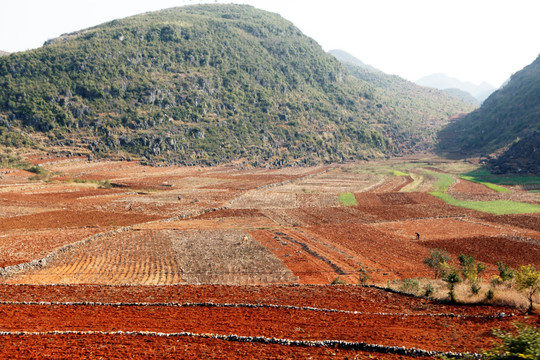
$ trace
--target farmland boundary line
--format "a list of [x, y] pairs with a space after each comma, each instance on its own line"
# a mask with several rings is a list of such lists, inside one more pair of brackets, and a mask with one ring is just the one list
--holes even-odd
[[221, 308], [236, 308], [259, 309], [274, 309], [308, 311], [328, 313], [338, 313], [356, 315], [387, 316], [406, 317], [441, 317], [467, 319], [467, 318], [490, 319], [498, 319], [510, 317], [515, 317], [513, 313], [508, 314], [502, 313], [491, 315], [467, 315], [451, 313], [397, 313], [375, 312], [367, 312], [351, 310], [345, 310], [304, 306], [269, 304], [233, 303], [193, 302], [180, 303], [160, 302], [153, 303], [141, 302], [88, 302], [84, 301], [76, 302], [56, 302], [34, 301], [0, 301], [0, 305], [42, 306], [91, 306], [100, 307], [176, 307], [180, 308], [184, 307]]
[[453, 358], [461, 358], [465, 356], [472, 357], [478, 359], [482, 356], [477, 353], [470, 353], [448, 352], [433, 350], [427, 350], [414, 348], [409, 348], [402, 346], [391, 346], [361, 342], [355, 342], [339, 340], [294, 340], [283, 338], [270, 338], [262, 336], [244, 336], [233, 334], [226, 335], [222, 334], [195, 333], [187, 332], [170, 333], [143, 331], [84, 331], [66, 330], [64, 331], [48, 331], [40, 332], [18, 331], [0, 331], [0, 336], [49, 336], [76, 335], [80, 336], [89, 335], [126, 336], [165, 337], [186, 337], [221, 340], [235, 342], [255, 343], [269, 345], [274, 345], [302, 347], [312, 347], [335, 348], [347, 350], [353, 350], [392, 354], [411, 356], [443, 356]]

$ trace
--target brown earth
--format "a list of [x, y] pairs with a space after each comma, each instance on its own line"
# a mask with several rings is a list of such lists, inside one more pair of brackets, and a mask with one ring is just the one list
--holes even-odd
[[[37, 156], [34, 160], [55, 175], [51, 182], [29, 180], [31, 172], [4, 170], [0, 179], [0, 266], [4, 266], [0, 289], [0, 327], [1, 357], [108, 358], [354, 358], [409, 359], [404, 355], [321, 346], [291, 346], [210, 338], [202, 334], [253, 336], [307, 341], [338, 340], [440, 351], [479, 351], [492, 341], [491, 328], [510, 329], [514, 320], [538, 324], [538, 318], [496, 316], [500, 313], [521, 313], [519, 309], [506, 307], [452, 305], [367, 287], [327, 285], [337, 279], [353, 285], [358, 282], [358, 269], [368, 271], [370, 284], [385, 285], [389, 282], [413, 278], [431, 278], [432, 272], [422, 262], [432, 249], [445, 249], [455, 260], [460, 253], [470, 254], [487, 265], [486, 279], [495, 273], [497, 260], [515, 267], [529, 263], [540, 267], [540, 213], [521, 215], [493, 215], [451, 206], [424, 192], [402, 192], [413, 182], [413, 178], [346, 171], [337, 166], [293, 169], [254, 169], [185, 167], [151, 168], [131, 162], [89, 162], [82, 158], [50, 159]], [[468, 199], [496, 199], [502, 196], [478, 184], [459, 179], [451, 188], [452, 196]], [[540, 204], [540, 195], [515, 189], [506, 197]], [[359, 205], [346, 207], [336, 200], [343, 191], [353, 193]], [[429, 189], [435, 178], [426, 175], [420, 188]], [[234, 306], [212, 306], [207, 303], [244, 305]], [[433, 164], [431, 171], [443, 171]], [[114, 188], [102, 188], [108, 181]]]

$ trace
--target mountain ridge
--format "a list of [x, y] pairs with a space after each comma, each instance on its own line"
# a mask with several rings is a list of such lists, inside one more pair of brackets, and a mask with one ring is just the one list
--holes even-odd
[[[400, 153], [400, 146], [414, 122], [406, 118], [400, 123], [390, 123], [386, 116], [396, 110], [389, 101], [379, 101], [379, 93], [368, 83], [352, 76], [335, 58], [325, 53], [317, 43], [280, 16], [245, 5], [206, 4], [173, 8], [117, 20], [61, 36], [48, 42], [41, 48], [0, 58], [0, 143], [6, 146], [30, 146], [86, 154], [93, 157], [130, 158], [153, 164], [216, 164], [234, 162], [258, 165], [290, 165], [367, 159]], [[449, 116], [462, 110], [448, 109]], [[419, 148], [410, 143], [411, 152]]]
[[432, 146], [436, 139], [436, 132], [447, 124], [451, 116], [458, 116], [476, 109], [476, 105], [462, 100], [444, 91], [421, 86], [395, 75], [390, 75], [376, 69], [371, 66], [367, 66], [360, 60], [342, 50], [334, 50], [331, 54], [337, 54], [336, 58], [342, 62], [352, 75], [372, 86], [374, 94], [378, 97], [379, 101], [385, 104], [392, 104], [392, 111], [386, 113], [387, 120], [396, 125], [402, 123], [404, 119], [408, 119], [408, 131], [400, 133], [401, 152], [407, 153], [414, 148], [424, 151], [432, 150]]
[[441, 140], [439, 146], [440, 152], [455, 152], [459, 148], [459, 156], [477, 156], [503, 152], [512, 144], [540, 130], [540, 55], [536, 60], [514, 74], [506, 84], [485, 100], [481, 107], [452, 123], [440, 133]]

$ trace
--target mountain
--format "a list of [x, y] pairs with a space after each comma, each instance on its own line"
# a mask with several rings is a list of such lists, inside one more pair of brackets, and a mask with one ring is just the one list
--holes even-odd
[[540, 129], [526, 136], [515, 143], [506, 151], [497, 158], [488, 161], [488, 166], [492, 174], [504, 174], [511, 173], [536, 175], [540, 174]]
[[489, 98], [485, 100], [480, 108], [452, 123], [439, 134], [441, 141], [439, 147], [442, 152], [454, 152], [458, 151], [460, 156], [468, 156], [483, 155], [503, 151], [519, 139], [524, 139], [528, 135], [540, 130], [540, 55], [534, 62], [514, 74], [506, 85], [492, 94]]
[[[419, 147], [408, 139], [408, 132], [416, 132], [419, 124], [415, 119], [405, 117], [394, 123], [399, 114], [398, 104], [389, 100], [370, 84], [354, 77], [332, 56], [326, 54], [316, 42], [302, 34], [295, 26], [278, 15], [243, 5], [206, 4], [175, 8], [134, 16], [65, 35], [48, 42], [41, 48], [0, 58], [0, 145], [11, 147], [33, 147], [55, 152], [78, 153], [96, 157], [129, 158], [152, 164], [216, 164], [233, 162], [258, 165], [309, 164], [380, 157], [400, 153], [403, 143], [413, 151]], [[463, 109], [447, 108], [445, 118]]]
[[417, 85], [398, 76], [386, 74], [369, 66], [365, 67], [363, 62], [341, 50], [333, 50], [332, 52], [347, 68], [352, 75], [372, 86], [373, 94], [386, 109], [385, 117], [390, 126], [401, 129], [393, 135], [396, 143], [400, 144], [400, 152], [407, 153], [422, 150], [431, 150], [436, 140], [436, 135], [439, 130], [448, 123], [450, 117], [461, 115], [473, 111], [477, 106], [462, 101], [442, 91]]
[[366, 64], [357, 58], [343, 50], [338, 49], [334, 49], [327, 52], [333, 56], [341, 62], [344, 63], [350, 63], [364, 69], [376, 72], [381, 72], [381, 71], [374, 67], [370, 65]]
[[0, 57], [9, 55], [9, 53], [4, 51], [1, 51], [0, 49]]
[[476, 85], [470, 82], [463, 82], [455, 78], [453, 78], [441, 73], [437, 73], [422, 78], [416, 81], [417, 84], [442, 90], [451, 89], [459, 89], [470, 94], [480, 102], [483, 102], [496, 88], [485, 82], [479, 85]]
[[444, 92], [465, 102], [476, 106], [480, 106], [481, 104], [479, 100], [474, 97], [469, 93], [465, 91], [461, 90], [457, 88], [448, 88], [443, 90]]

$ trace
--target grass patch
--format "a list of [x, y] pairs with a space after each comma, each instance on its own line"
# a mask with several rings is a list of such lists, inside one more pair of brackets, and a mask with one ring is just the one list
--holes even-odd
[[402, 172], [398, 170], [392, 170], [391, 173], [395, 176], [409, 176], [409, 174]]
[[73, 178], [75, 179], [68, 179], [67, 182], [70, 183], [70, 182], [78, 184], [90, 184], [97, 185], [98, 188], [103, 189], [109, 189], [113, 187], [109, 179], [99, 180], [93, 180], [77, 178]]
[[454, 178], [450, 174], [438, 173], [429, 171], [425, 171], [425, 173], [431, 175], [438, 177], [438, 181], [434, 184], [435, 188], [436, 186], [437, 192], [445, 193], [453, 183], [454, 182]]
[[478, 178], [466, 175], [461, 175], [460, 177], [461, 179], [469, 181], [483, 185], [490, 189], [491, 189], [497, 192], [504, 193], [508, 193], [511, 191], [510, 190], [500, 186], [492, 183], [479, 180]]
[[536, 213], [540, 212], [540, 205], [505, 200], [483, 201], [472, 201], [458, 200], [447, 194], [437, 191], [435, 192], [431, 192], [430, 194], [439, 198], [449, 204], [470, 209], [494, 214], [498, 215], [515, 214]]
[[347, 206], [354, 206], [358, 205], [353, 193], [348, 192], [346, 193], [340, 193], [338, 199], [338, 200], [342, 205]]
[[490, 173], [488, 169], [483, 168], [479, 168], [479, 169], [462, 174], [462, 177], [467, 180], [482, 183], [487, 183], [503, 185], [509, 185], [513, 186], [518, 185], [531, 185], [540, 184], [540, 176], [507, 175], [494, 175]]

